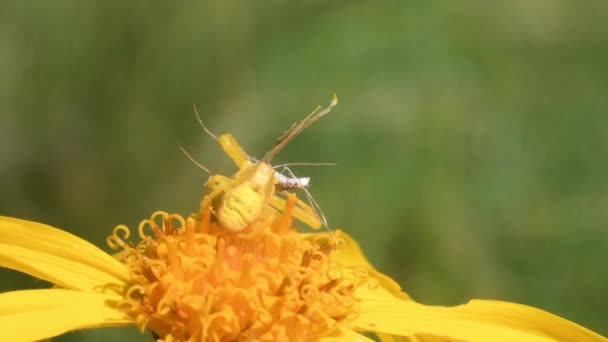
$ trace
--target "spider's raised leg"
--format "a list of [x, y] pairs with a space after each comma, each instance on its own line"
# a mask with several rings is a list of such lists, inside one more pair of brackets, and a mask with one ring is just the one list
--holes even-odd
[[242, 149], [239, 144], [234, 138], [231, 134], [227, 133], [219, 136], [217, 140], [220, 145], [225, 152], [233, 161], [239, 169], [243, 169], [248, 165], [250, 165], [249, 159], [246, 153]]

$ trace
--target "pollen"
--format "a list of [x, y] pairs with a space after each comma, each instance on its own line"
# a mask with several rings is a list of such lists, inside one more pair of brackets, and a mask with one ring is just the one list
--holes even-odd
[[262, 211], [261, 217], [255, 225], [241, 232], [226, 230], [213, 220], [209, 206], [202, 207], [198, 214], [185, 218], [176, 214], [157, 212], [138, 226], [138, 242], [130, 242], [130, 230], [125, 226], [118, 226], [108, 238], [110, 247], [123, 249], [117, 256], [130, 268], [131, 282], [120, 305], [133, 319], [141, 330], [149, 329], [159, 341], [295, 341], [314, 340], [330, 334], [355, 319], [359, 313], [358, 301], [353, 297], [355, 290], [368, 282], [367, 274], [343, 268], [331, 258], [339, 240], [328, 234], [317, 234], [305, 237], [296, 231], [292, 223], [292, 214], [297, 202], [296, 195], [289, 194], [284, 211]]

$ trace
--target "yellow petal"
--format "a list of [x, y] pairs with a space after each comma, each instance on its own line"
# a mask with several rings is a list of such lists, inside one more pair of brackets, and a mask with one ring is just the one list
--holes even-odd
[[374, 340], [358, 333], [350, 329], [341, 328], [329, 336], [318, 339], [319, 342], [373, 342]]
[[369, 274], [378, 280], [381, 286], [397, 297], [402, 299], [411, 300], [407, 293], [402, 290], [399, 284], [386, 275], [376, 270], [369, 262], [363, 253], [357, 242], [352, 237], [339, 230], [335, 232], [336, 237], [344, 241], [344, 244], [339, 245], [332, 257], [343, 266], [348, 267], [361, 267], [367, 270]]
[[121, 312], [111, 307], [106, 297], [100, 294], [88, 293], [70, 290], [54, 289], [46, 289], [42, 290], [29, 290], [0, 293], [0, 341], [32, 341], [50, 338], [74, 330], [107, 326], [115, 326], [131, 324], [130, 320]]
[[355, 321], [356, 330], [373, 331], [400, 336], [434, 335], [469, 341], [608, 341], [607, 339], [579, 325], [542, 310], [523, 305], [497, 301], [473, 300], [464, 305], [452, 307], [428, 306], [410, 301], [398, 300], [383, 288], [371, 289], [364, 287], [357, 290], [356, 295], [362, 299], [360, 315]]
[[418, 335], [406, 337], [407, 336], [399, 336], [381, 333], [376, 333], [381, 342], [459, 342], [465, 340], [459, 340], [452, 338], [426, 334], [424, 335]]
[[94, 245], [80, 238], [62, 230], [40, 223], [8, 217], [0, 216], [0, 243], [19, 247], [79, 262], [97, 269], [124, 281], [128, 280], [129, 276], [127, 268], [117, 260]]
[[69, 259], [44, 252], [35, 251], [16, 246], [4, 244], [0, 244], [0, 266], [12, 269], [29, 274], [37, 278], [45, 280], [64, 288], [86, 291], [102, 292], [106, 290], [121, 290], [125, 283], [112, 275], [96, 268], [82, 263], [78, 260]]

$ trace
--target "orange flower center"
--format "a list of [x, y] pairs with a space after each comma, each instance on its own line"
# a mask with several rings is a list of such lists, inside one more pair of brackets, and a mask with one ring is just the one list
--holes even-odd
[[353, 294], [356, 289], [367, 282], [367, 274], [342, 268], [331, 259], [336, 243], [329, 234], [317, 234], [305, 239], [292, 226], [292, 211], [296, 202], [296, 195], [289, 195], [284, 213], [266, 212], [254, 226], [237, 234], [223, 229], [211, 220], [210, 207], [202, 208], [197, 218], [157, 212], [149, 219], [141, 222], [138, 230], [141, 240], [135, 245], [125, 242], [129, 237], [129, 229], [119, 225], [108, 239], [109, 246], [122, 248], [121, 259], [131, 270], [132, 282], [121, 305], [127, 310], [141, 330], [147, 328], [164, 341], [232, 341], [236, 340], [297, 341], [313, 339], [328, 335], [343, 324], [352, 320], [358, 315], [358, 306]]

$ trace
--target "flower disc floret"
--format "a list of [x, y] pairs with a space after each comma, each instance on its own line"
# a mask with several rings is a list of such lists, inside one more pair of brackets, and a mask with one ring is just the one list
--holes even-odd
[[134, 319], [140, 330], [147, 328], [164, 341], [232, 341], [236, 340], [289, 341], [309, 340], [325, 336], [357, 317], [359, 310], [353, 294], [357, 288], [367, 283], [368, 278], [365, 273], [342, 268], [330, 257], [335, 249], [335, 242], [329, 234], [322, 234], [313, 239], [305, 239], [293, 229], [291, 214], [297, 199], [291, 194], [284, 212], [266, 211], [256, 225], [242, 232], [234, 233], [221, 228], [211, 220], [210, 208], [206, 207], [195, 217], [184, 218], [180, 215], [157, 212], [139, 225], [138, 234], [141, 240], [135, 244], [128, 243], [129, 229], [119, 225], [108, 239], [109, 246], [123, 248], [120, 257], [130, 270], [132, 281], [121, 305]]

